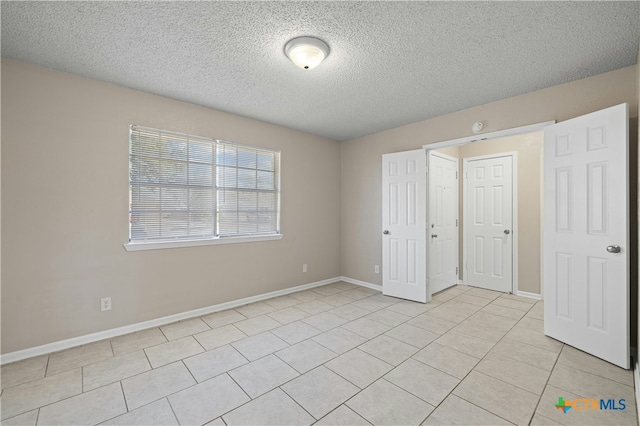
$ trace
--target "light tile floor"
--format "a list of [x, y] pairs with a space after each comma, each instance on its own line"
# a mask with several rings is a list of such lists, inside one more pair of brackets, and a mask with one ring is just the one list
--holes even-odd
[[[206, 424], [281, 425], [317, 425], [562, 424], [637, 424], [633, 374], [543, 335], [543, 302], [459, 285], [436, 295], [428, 305], [383, 296], [376, 291], [340, 282], [181, 322], [2, 366], [1, 419], [5, 425], [70, 424], [149, 425]], [[626, 411], [570, 411], [566, 414], [554, 407], [560, 396], [567, 400], [578, 398], [609, 398], [626, 400]]]

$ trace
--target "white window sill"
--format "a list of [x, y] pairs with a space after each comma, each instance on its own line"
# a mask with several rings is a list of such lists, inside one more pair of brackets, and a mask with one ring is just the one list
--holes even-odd
[[202, 240], [165, 241], [161, 242], [147, 242], [127, 243], [122, 246], [128, 251], [137, 251], [162, 249], [190, 247], [214, 245], [268, 241], [278, 240], [282, 239], [283, 234], [273, 234], [271, 235], [241, 236], [237, 237], [227, 237]]

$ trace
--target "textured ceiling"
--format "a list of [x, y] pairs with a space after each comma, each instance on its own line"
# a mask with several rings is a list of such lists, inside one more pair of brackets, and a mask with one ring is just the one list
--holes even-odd
[[[2, 55], [8, 57], [281, 125], [338, 140], [345, 140], [635, 64], [640, 36], [640, 2], [161, 2], [1, 2]], [[318, 68], [308, 71], [297, 68], [284, 56], [283, 47], [290, 38], [306, 34], [325, 39], [332, 51]]]

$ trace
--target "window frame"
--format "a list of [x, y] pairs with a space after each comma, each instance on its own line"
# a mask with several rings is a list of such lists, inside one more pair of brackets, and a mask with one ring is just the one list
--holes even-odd
[[[279, 240], [283, 238], [280, 222], [281, 214], [281, 151], [260, 147], [240, 144], [228, 141], [135, 125], [131, 125], [129, 133], [129, 148], [128, 152], [129, 162], [128, 172], [129, 202], [128, 242], [122, 245], [128, 251], [134, 251], [203, 246]], [[164, 134], [191, 141], [205, 141], [212, 144], [212, 150], [213, 156], [211, 160], [212, 174], [211, 190], [214, 198], [212, 213], [212, 236], [203, 238], [182, 236], [144, 240], [132, 240], [131, 217], [133, 210], [133, 182], [132, 177], [133, 137], [135, 130], [157, 133], [159, 138]], [[239, 193], [244, 189], [237, 180], [235, 186], [223, 187], [220, 183], [220, 176], [217, 171], [218, 167], [230, 167], [223, 160], [221, 164], [218, 154], [221, 147], [231, 147], [236, 148], [236, 156], [239, 149], [256, 150], [256, 156], [260, 150], [273, 154], [274, 189], [265, 189], [261, 192], [275, 194], [274, 210], [275, 218], [275, 231], [264, 232], [228, 234], [228, 233], [221, 234], [220, 230], [218, 200], [221, 191], [234, 190]], [[257, 162], [255, 167], [256, 176], [261, 169]], [[162, 190], [164, 184], [156, 183], [158, 189]], [[259, 195], [261, 191], [257, 187], [253, 190]], [[239, 205], [235, 212], [241, 211]], [[238, 221], [237, 226], [242, 226]], [[137, 186], [142, 184], [138, 181]], [[237, 165], [236, 170], [241, 166]]]

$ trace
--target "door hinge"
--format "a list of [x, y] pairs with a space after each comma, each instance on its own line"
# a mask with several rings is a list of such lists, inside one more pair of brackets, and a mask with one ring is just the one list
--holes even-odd
[[456, 267], [456, 277], [458, 274], [458, 267]]
[[456, 179], [458, 179], [458, 173], [456, 170]]
[[458, 219], [456, 219], [456, 228], [458, 225]]

